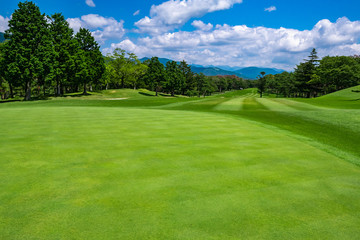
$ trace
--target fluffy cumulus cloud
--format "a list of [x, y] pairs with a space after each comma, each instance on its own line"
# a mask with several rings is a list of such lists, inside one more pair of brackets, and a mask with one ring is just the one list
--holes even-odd
[[8, 29], [8, 23], [10, 19], [11, 18], [4, 17], [0, 15], [0, 32], [3, 32]]
[[150, 12], [150, 17], [146, 16], [134, 24], [141, 30], [139, 31], [153, 34], [157, 34], [166, 32], [172, 30], [181, 26], [185, 24], [190, 19], [195, 17], [199, 17], [211, 12], [228, 9], [232, 7], [233, 5], [238, 3], [242, 3], [242, 0], [171, 0], [163, 3], [159, 5], [152, 5]]
[[269, 6], [271, 7], [265, 8], [265, 11], [270, 12], [275, 11], [278, 9], [274, 6]]
[[193, 26], [198, 29], [204, 31], [211, 31], [209, 30], [213, 29], [213, 25], [210, 23], [206, 24], [203, 22], [199, 20], [196, 20], [192, 22], [192, 26]]
[[95, 7], [96, 6], [94, 2], [92, 1], [94, 0], [86, 0], [86, 4], [91, 7]]
[[71, 18], [67, 19], [70, 26], [76, 32], [81, 28], [79, 27], [87, 28], [91, 30], [93, 35], [97, 41], [102, 45], [106, 40], [111, 39], [120, 39], [125, 35], [125, 30], [123, 26], [124, 22], [122, 20], [118, 21], [113, 18], [106, 18], [102, 16], [95, 14], [88, 14], [90, 15], [85, 15], [80, 18]]
[[360, 21], [351, 21], [344, 17], [339, 19], [333, 23], [328, 20], [321, 20], [310, 30], [306, 30], [302, 31], [293, 29], [281, 28], [277, 29], [261, 27], [257, 27], [251, 28], [244, 25], [232, 26], [226, 25], [218, 25], [214, 28], [210, 25], [204, 23], [200, 21], [194, 21], [193, 24], [198, 30], [191, 32], [182, 31], [178, 32], [160, 34], [155, 36], [140, 38], [135, 42], [128, 39], [123, 41], [118, 44], [114, 44], [109, 48], [103, 50], [110, 53], [114, 48], [119, 47], [132, 52], [141, 57], [148, 56], [156, 56], [167, 57], [176, 60], [180, 60], [184, 59], [190, 63], [206, 65], [254, 66], [265, 66], [282, 68], [290, 70], [298, 63], [307, 56], [313, 47], [317, 48], [320, 55], [347, 55], [360, 54]]

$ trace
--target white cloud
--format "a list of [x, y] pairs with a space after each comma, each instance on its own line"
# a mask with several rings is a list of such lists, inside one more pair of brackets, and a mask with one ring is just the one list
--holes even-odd
[[191, 25], [200, 30], [205, 31], [211, 31], [209, 30], [213, 29], [213, 25], [210, 23], [206, 24], [203, 22], [199, 20], [194, 20], [196, 21], [193, 21]]
[[105, 41], [109, 39], [120, 39], [125, 35], [125, 30], [123, 25], [125, 21], [118, 21], [113, 18], [106, 18], [96, 14], [88, 14], [90, 15], [85, 15], [80, 18], [71, 18], [67, 19], [71, 28], [76, 32], [81, 28], [79, 27], [87, 28], [92, 31], [92, 33], [95, 38], [100, 44], [104, 44]]
[[290, 70], [307, 56], [313, 47], [317, 48], [320, 56], [327, 54], [336, 55], [347, 55], [360, 54], [360, 21], [351, 21], [344, 17], [338, 19], [334, 24], [328, 20], [321, 20], [310, 30], [306, 30], [302, 31], [294, 29], [281, 28], [277, 29], [261, 27], [250, 28], [244, 25], [232, 26], [226, 25], [218, 25], [212, 29], [201, 28], [201, 26], [208, 26], [201, 21], [192, 24], [199, 26], [197, 31], [189, 32], [182, 31], [171, 33], [166, 33], [151, 37], [140, 38], [133, 42], [127, 39], [118, 44], [114, 44], [109, 48], [103, 51], [111, 52], [116, 46], [135, 53], [140, 57], [151, 56], [167, 57], [176, 60], [180, 60], [185, 59], [187, 62], [205, 65], [255, 66], [262, 66], [282, 68]]
[[223, 10], [231, 8], [235, 4], [242, 3], [242, 0], [170, 0], [158, 5], [152, 5], [150, 12], [150, 17], [147, 16], [135, 23], [135, 25], [139, 28], [141, 32], [156, 34], [163, 33], [174, 29], [179, 27], [183, 25], [192, 18], [196, 17], [200, 17], [208, 13], [216, 11]]
[[269, 6], [271, 7], [265, 8], [265, 11], [272, 12], [272, 11], [276, 11], [278, 9], [274, 6]]
[[92, 1], [94, 0], [86, 0], [86, 4], [91, 7], [95, 7], [96, 6], [94, 2]]
[[4, 17], [0, 15], [0, 32], [3, 32], [8, 29], [8, 23], [10, 19], [11, 18], [5, 17]]
[[134, 15], [132, 16], [136, 16], [140, 14], [140, 10], [138, 10], [132, 14]]

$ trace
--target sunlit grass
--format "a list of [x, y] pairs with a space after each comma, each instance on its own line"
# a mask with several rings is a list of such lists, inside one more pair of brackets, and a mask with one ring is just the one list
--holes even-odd
[[256, 99], [256, 90], [227, 93], [207, 98], [178, 98], [154, 97], [152, 92], [128, 90], [110, 90], [84, 97], [57, 98], [50, 101], [21, 102], [0, 104], [0, 190], [0, 239], [355, 239], [360, 237], [360, 184], [359, 115], [359, 109], [342, 109], [337, 106], [329, 107], [309, 101], [301, 102], [289, 99]]

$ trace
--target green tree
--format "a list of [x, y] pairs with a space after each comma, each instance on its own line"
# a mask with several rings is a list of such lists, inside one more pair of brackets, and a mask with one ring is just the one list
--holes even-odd
[[204, 97], [212, 93], [215, 91], [216, 91], [217, 87], [214, 81], [209, 77], [207, 77], [202, 73], [198, 74], [196, 74], [194, 78], [196, 84], [196, 88], [198, 95], [199, 98], [201, 94]]
[[148, 69], [144, 77], [148, 85], [149, 86], [156, 91], [156, 96], [158, 96], [158, 93], [163, 85], [165, 81], [165, 72], [164, 65], [159, 61], [158, 57], [152, 57], [148, 62]]
[[4, 45], [4, 43], [0, 43], [0, 91], [1, 99], [5, 99], [7, 90], [8, 90], [8, 84], [6, 80], [5, 79], [5, 68], [4, 55], [3, 51]]
[[[80, 28], [79, 32], [74, 36], [77, 41], [78, 45], [78, 49], [76, 55], [76, 73], [75, 75], [79, 83], [83, 84], [84, 89], [83, 94], [87, 94], [87, 84], [91, 83], [91, 82], [95, 83], [101, 79], [103, 74], [105, 71], [105, 67], [104, 58], [101, 53], [98, 45], [94, 38], [91, 34], [89, 30], [84, 28]], [[80, 61], [84, 61], [80, 64], [79, 66]]]
[[25, 1], [18, 4], [18, 9], [12, 14], [12, 18], [9, 22], [9, 29], [5, 31], [5, 36], [8, 41], [5, 48], [5, 62], [7, 66], [6, 72], [12, 85], [16, 85], [21, 84], [25, 91], [25, 100], [30, 100], [32, 84], [47, 72], [46, 65], [50, 62], [49, 58], [51, 55], [51, 40], [48, 28], [48, 24], [45, 15], [41, 13], [39, 8], [32, 2]]
[[51, 16], [50, 31], [54, 48], [54, 60], [52, 64], [51, 74], [51, 78], [56, 84], [56, 95], [59, 96], [63, 94], [63, 86], [70, 81], [73, 74], [75, 70], [75, 57], [78, 45], [76, 41], [73, 36], [73, 30], [69, 26], [68, 22], [67, 22], [62, 14], [56, 13]]
[[319, 62], [317, 54], [315, 47], [311, 52], [307, 59], [305, 59], [305, 62], [299, 64], [295, 69], [294, 74], [296, 81], [296, 86], [300, 95], [303, 96], [310, 97], [316, 90], [312, 84], [311, 79], [312, 77], [316, 72]]
[[260, 75], [258, 77], [258, 81], [257, 86], [259, 94], [260, 94], [260, 98], [262, 98], [264, 91], [265, 93], [266, 87], [266, 81], [265, 74], [267, 73], [263, 72], [260, 72]]
[[118, 48], [113, 51], [113, 53], [107, 56], [108, 60], [108, 69], [111, 74], [113, 79], [115, 83], [120, 84], [120, 87], [123, 88], [126, 86], [132, 86], [135, 90], [139, 79], [144, 75], [147, 69], [146, 65], [142, 63], [134, 53], [129, 53], [122, 49]]
[[166, 64], [165, 72], [166, 86], [167, 90], [169, 90], [171, 94], [171, 96], [174, 96], [175, 95], [175, 91], [181, 90], [181, 87], [184, 85], [185, 81], [185, 77], [180, 69], [178, 64], [174, 61], [168, 61]]
[[194, 74], [191, 69], [191, 67], [187, 64], [185, 60], [184, 60], [179, 63], [179, 68], [183, 75], [185, 80], [181, 86], [181, 94], [184, 95], [187, 90], [191, 90], [195, 89]]
[[354, 86], [360, 83], [360, 62], [358, 62], [356, 58], [352, 57], [342, 56], [336, 56], [332, 57], [328, 56], [322, 59], [318, 68], [317, 74], [319, 77], [318, 81], [321, 85], [324, 93], [327, 93]]

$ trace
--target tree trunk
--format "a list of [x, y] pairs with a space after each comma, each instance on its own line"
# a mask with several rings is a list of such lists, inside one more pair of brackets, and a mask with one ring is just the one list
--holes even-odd
[[86, 83], [84, 83], [84, 88], [83, 95], [86, 95], [87, 93]]
[[61, 90], [60, 83], [61, 82], [57, 81], [56, 95], [57, 96], [59, 97], [61, 94]]
[[14, 97], [12, 84], [9, 83], [10, 91], [10, 98], [13, 98]]
[[108, 84], [107, 82], [105, 89], [108, 90]]
[[31, 100], [31, 83], [29, 80], [26, 84], [25, 96], [24, 100], [27, 101]]

